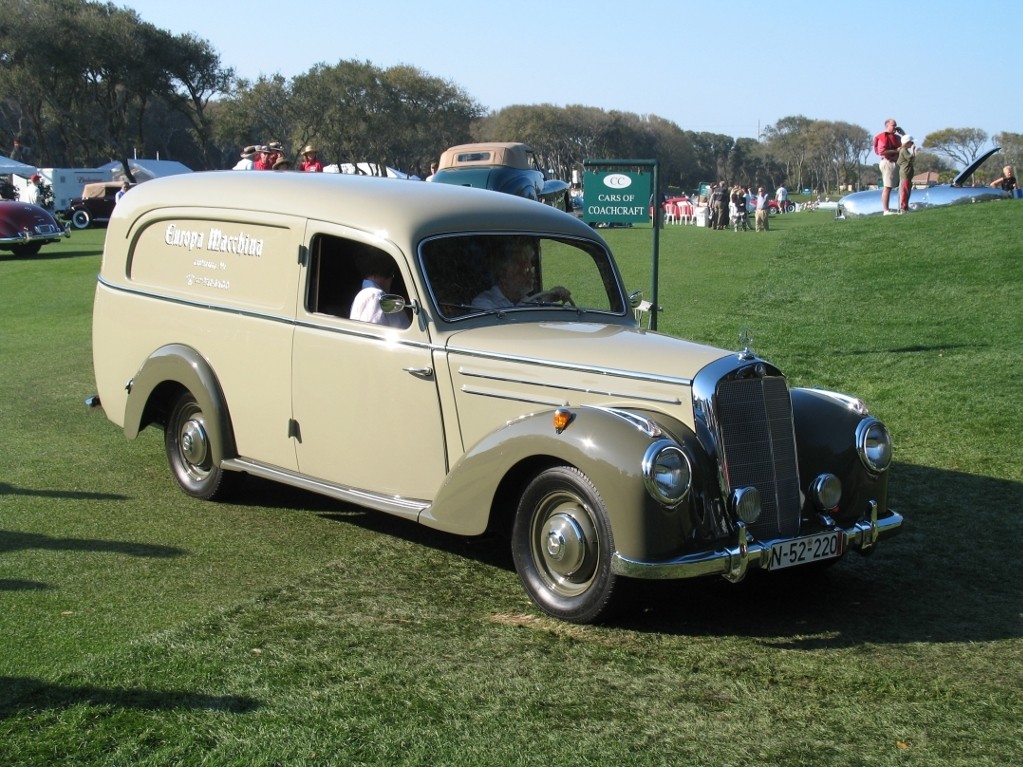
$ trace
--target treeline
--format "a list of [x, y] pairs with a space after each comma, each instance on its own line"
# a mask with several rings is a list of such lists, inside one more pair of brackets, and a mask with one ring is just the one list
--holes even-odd
[[[25, 160], [41, 167], [93, 167], [115, 159], [125, 163], [134, 156], [177, 160], [196, 170], [232, 167], [241, 147], [277, 139], [293, 150], [314, 143], [324, 163], [372, 162], [422, 176], [447, 146], [472, 141], [509, 140], [530, 142], [544, 167], [565, 180], [588, 159], [613, 158], [659, 159], [664, 185], [690, 191], [702, 180], [826, 191], [875, 183], [877, 174], [872, 149], [873, 132], [852, 124], [792, 116], [766, 127], [758, 140], [687, 130], [664, 118], [583, 106], [515, 105], [490, 113], [459, 86], [406, 65], [383, 69], [368, 62], [344, 59], [333, 65], [320, 64], [289, 80], [277, 75], [251, 82], [238, 77], [207, 41], [158, 29], [129, 9], [83, 0], [0, 0], [0, 134], [10, 147], [16, 139], [24, 146]], [[989, 137], [977, 129], [948, 129], [916, 140], [927, 150], [918, 155], [917, 171], [937, 170], [947, 177], [982, 149]], [[989, 167], [1020, 161], [1023, 134], [998, 134], [1004, 156]]]

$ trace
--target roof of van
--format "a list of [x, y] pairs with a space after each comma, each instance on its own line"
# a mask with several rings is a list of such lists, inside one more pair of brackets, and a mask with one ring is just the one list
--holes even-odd
[[417, 242], [425, 237], [449, 232], [534, 230], [600, 239], [590, 227], [573, 216], [542, 203], [494, 191], [417, 181], [323, 173], [256, 171], [212, 171], [158, 178], [139, 185], [117, 205], [109, 226], [115, 230], [124, 227], [151, 210], [161, 210], [160, 215], [197, 215], [202, 218], [230, 218], [230, 210], [245, 210], [268, 215], [286, 215], [327, 221], [380, 235], [395, 242]]

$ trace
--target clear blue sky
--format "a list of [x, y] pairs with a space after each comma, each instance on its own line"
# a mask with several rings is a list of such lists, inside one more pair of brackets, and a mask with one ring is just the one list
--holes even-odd
[[137, 11], [142, 19], [176, 34], [192, 32], [212, 43], [223, 63], [247, 79], [278, 73], [290, 79], [317, 64], [356, 58], [383, 68], [405, 63], [457, 85], [489, 111], [515, 104], [577, 104], [667, 118], [683, 129], [754, 138], [761, 128], [789, 115], [848, 122], [877, 133], [891, 115], [921, 143], [928, 133], [945, 128], [981, 128], [991, 135], [1004, 131], [1023, 134], [1023, 44], [1023, 3], [1019, 0], [911, 0], [907, 2], [860, 2], [856, 0], [769, 0], [735, 3], [700, 0], [520, 0], [516, 2], [373, 0], [308, 0], [292, 4], [251, 0], [243, 4], [208, 0], [114, 1]]

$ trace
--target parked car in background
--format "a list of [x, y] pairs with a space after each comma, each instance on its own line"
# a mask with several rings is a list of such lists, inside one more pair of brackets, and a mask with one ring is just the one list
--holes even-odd
[[513, 142], [494, 142], [461, 145], [450, 148], [441, 155], [437, 171], [432, 177], [431, 182], [493, 190], [543, 202], [563, 210], [572, 211], [570, 185], [564, 181], [548, 178], [536, 161], [532, 148], [526, 144]]
[[[774, 199], [770, 199], [768, 202], [768, 214], [771, 215], [781, 213], [782, 211], [780, 204]], [[788, 213], [796, 211], [796, 204], [791, 201], [786, 201], [784, 212]], [[755, 207], [750, 207], [747, 212], [755, 212]]]
[[[607, 243], [581, 219], [515, 196], [453, 186], [324, 173], [198, 173], [148, 181], [121, 200], [109, 224], [95, 297], [92, 340], [98, 397], [90, 398], [131, 439], [149, 425], [161, 429], [170, 472], [185, 494], [204, 499], [225, 498], [244, 473], [288, 484], [464, 537], [491, 534], [507, 541], [523, 589], [542, 611], [567, 621], [599, 621], [627, 601], [628, 582], [717, 576], [736, 583], [750, 571], [800, 569], [809, 576], [851, 552], [870, 553], [880, 539], [899, 531], [903, 518], [887, 505], [892, 442], [887, 429], [858, 399], [823, 389], [792, 386], [781, 370], [753, 351], [746, 337], [733, 352], [645, 330], [635, 315], [642, 297], [628, 292]], [[367, 275], [380, 282], [365, 301]], [[797, 595], [790, 579], [777, 587]]]
[[116, 194], [121, 188], [122, 182], [104, 182], [85, 184], [82, 196], [71, 200], [65, 216], [76, 229], [85, 229], [96, 223], [108, 223], [116, 203]]
[[37, 254], [44, 245], [71, 235], [68, 228], [60, 224], [48, 210], [28, 202], [1, 200], [0, 205], [0, 250], [7, 250], [18, 256], [28, 256]]

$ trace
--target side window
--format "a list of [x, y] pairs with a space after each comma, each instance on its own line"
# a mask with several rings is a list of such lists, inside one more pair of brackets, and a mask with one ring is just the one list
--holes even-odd
[[[394, 259], [383, 250], [364, 243], [330, 235], [315, 235], [310, 248], [309, 281], [306, 296], [306, 309], [311, 312], [352, 319], [353, 303], [362, 290], [365, 279], [373, 280], [384, 293], [396, 294], [408, 298], [406, 287]], [[387, 322], [376, 313], [363, 311], [361, 316], [353, 319], [405, 328], [409, 324], [407, 314], [383, 315]]]

